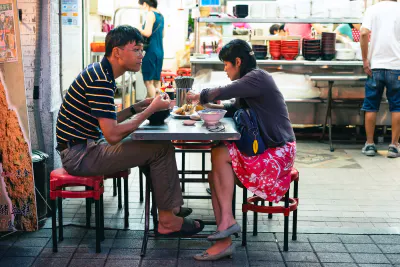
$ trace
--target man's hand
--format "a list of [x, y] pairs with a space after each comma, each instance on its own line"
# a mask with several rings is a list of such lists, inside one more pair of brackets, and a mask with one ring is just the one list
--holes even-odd
[[169, 109], [169, 106], [171, 101], [168, 95], [166, 94], [162, 94], [164, 95], [160, 95], [156, 96], [149, 106], [149, 109], [153, 112], [157, 112], [157, 111]]
[[138, 113], [139, 113], [143, 111], [151, 104], [154, 99], [155, 98], [147, 98], [139, 102], [134, 104], [133, 106], [137, 114]]
[[368, 76], [372, 76], [372, 72], [370, 67], [370, 63], [368, 59], [364, 60], [363, 61], [363, 67], [364, 71]]

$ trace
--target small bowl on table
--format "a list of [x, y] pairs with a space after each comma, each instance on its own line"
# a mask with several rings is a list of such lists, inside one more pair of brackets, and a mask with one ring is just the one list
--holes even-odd
[[220, 120], [224, 117], [227, 112], [226, 110], [218, 109], [206, 109], [197, 112], [202, 120], [208, 125], [214, 125], [218, 124]]
[[149, 122], [149, 125], [155, 126], [159, 126], [164, 124], [165, 119], [167, 119], [170, 114], [170, 110], [166, 109], [168, 110], [164, 110], [158, 111], [154, 113], [148, 118]]

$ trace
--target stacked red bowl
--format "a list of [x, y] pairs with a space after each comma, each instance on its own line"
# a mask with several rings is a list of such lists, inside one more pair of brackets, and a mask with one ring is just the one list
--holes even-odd
[[281, 55], [287, 60], [294, 60], [297, 55], [298, 57], [299, 51], [299, 41], [297, 40], [284, 40], [282, 41], [281, 50]]
[[307, 60], [316, 60], [320, 58], [321, 54], [321, 40], [317, 39], [303, 39], [302, 46], [302, 53], [303, 57]]
[[265, 45], [252, 45], [252, 46], [256, 59], [265, 59], [267, 55], [268, 51], [268, 47]]
[[269, 42], [269, 46], [270, 52], [272, 59], [277, 60], [279, 60], [281, 56], [281, 46], [282, 44], [280, 40], [272, 40], [270, 41]]
[[335, 58], [336, 49], [335, 48], [336, 38], [336, 34], [334, 33], [323, 32], [322, 35], [321, 48], [322, 52], [321, 56], [323, 60], [331, 60]]

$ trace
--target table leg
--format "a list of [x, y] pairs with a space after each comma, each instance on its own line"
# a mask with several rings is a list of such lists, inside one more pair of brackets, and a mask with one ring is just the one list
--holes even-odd
[[329, 135], [330, 151], [333, 152], [334, 152], [334, 150], [332, 140], [332, 100], [333, 102], [332, 97], [333, 81], [329, 81], [328, 101], [328, 107], [329, 125]]

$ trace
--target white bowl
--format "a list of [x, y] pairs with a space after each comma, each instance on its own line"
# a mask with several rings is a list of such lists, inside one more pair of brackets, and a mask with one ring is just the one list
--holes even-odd
[[226, 110], [218, 109], [206, 109], [197, 112], [202, 120], [208, 125], [214, 125], [218, 123], [225, 115], [227, 111]]

